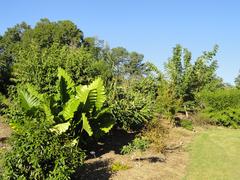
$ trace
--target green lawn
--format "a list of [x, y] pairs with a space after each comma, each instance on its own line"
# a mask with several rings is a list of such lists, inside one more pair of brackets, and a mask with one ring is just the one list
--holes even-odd
[[190, 146], [190, 160], [189, 165], [187, 169], [187, 174], [185, 180], [240, 180], [240, 130], [219, 128], [217, 129], [213, 129], [205, 131], [194, 139], [194, 140]]

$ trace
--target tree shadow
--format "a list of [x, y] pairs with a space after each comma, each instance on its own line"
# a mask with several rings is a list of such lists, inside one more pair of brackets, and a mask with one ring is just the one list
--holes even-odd
[[90, 162], [85, 164], [80, 168], [79, 169], [76, 174], [75, 177], [71, 178], [74, 180], [108, 180], [112, 174], [111, 172], [110, 165], [111, 164], [113, 160], [111, 159], [107, 159], [105, 160], [101, 160]]
[[165, 162], [166, 160], [167, 159], [163, 158], [152, 156], [153, 157], [140, 158], [136, 158], [132, 160], [135, 161], [148, 161], [150, 163]]
[[88, 155], [87, 159], [91, 158], [98, 157], [111, 151], [114, 151], [115, 154], [120, 154], [123, 146], [126, 145], [132, 141], [135, 137], [137, 133], [130, 133], [120, 129], [114, 129], [109, 135], [102, 138], [96, 143], [89, 144], [87, 149], [90, 151], [94, 151], [94, 156], [89, 154]]

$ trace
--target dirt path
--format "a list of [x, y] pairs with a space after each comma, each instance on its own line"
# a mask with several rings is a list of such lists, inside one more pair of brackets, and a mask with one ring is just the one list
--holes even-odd
[[[164, 154], [165, 155], [148, 150], [144, 153], [138, 152], [133, 153], [130, 155], [120, 155], [118, 151], [111, 150], [100, 155], [96, 158], [90, 159], [85, 162], [86, 163], [85, 168], [79, 171], [81, 174], [79, 179], [100, 180], [108, 179], [117, 180], [139, 180], [137, 179], [146, 180], [162, 180], [160, 179], [169, 180], [175, 180], [182, 179], [185, 175], [185, 169], [189, 159], [188, 154], [186, 147], [192, 139], [196, 133], [191, 131], [186, 130], [181, 128], [172, 128], [169, 134], [168, 141], [169, 146], [175, 147], [173, 146], [180, 145], [176, 150], [170, 150]], [[125, 165], [130, 168], [126, 170], [122, 170], [115, 172], [111, 172], [111, 168], [113, 163], [120, 163]], [[115, 138], [111, 143], [118, 142]], [[84, 174], [81, 173], [84, 172]]]
[[4, 142], [8, 139], [6, 138], [10, 137], [11, 133], [11, 129], [4, 121], [3, 117], [0, 116], [0, 149], [2, 146], [3, 148], [5, 144]]

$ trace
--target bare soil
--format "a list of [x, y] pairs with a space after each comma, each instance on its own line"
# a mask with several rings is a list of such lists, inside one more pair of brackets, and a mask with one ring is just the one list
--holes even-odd
[[[186, 148], [193, 138], [197, 133], [196, 131], [190, 131], [180, 127], [178, 128], [171, 128], [169, 131], [169, 135], [167, 139], [166, 145], [166, 151], [162, 154], [150, 149], [144, 152], [135, 152], [129, 155], [121, 155], [119, 151], [120, 147], [121, 147], [134, 138], [133, 134], [128, 135], [124, 134], [120, 134], [116, 136], [109, 136], [109, 144], [106, 145], [108, 150], [100, 153], [96, 150], [96, 157], [94, 158], [87, 159], [83, 168], [79, 170], [79, 173], [76, 179], [99, 180], [111, 179], [112, 180], [139, 180], [137, 179], [146, 180], [162, 180], [160, 179], [169, 180], [175, 180], [182, 179], [185, 175], [185, 170], [189, 159], [188, 155], [187, 148]], [[129, 169], [125, 170], [120, 170], [116, 172], [112, 172], [111, 169], [113, 163], [120, 163], [129, 167]], [[101, 149], [105, 149], [104, 144]]]
[[[95, 152], [95, 155], [88, 154], [88, 158], [85, 162], [85, 165], [78, 172], [75, 179], [90, 180], [103, 180], [107, 179], [116, 180], [139, 180], [137, 179], [146, 180], [175, 180], [182, 179], [186, 174], [185, 170], [189, 159], [188, 155], [187, 148], [186, 148], [196, 134], [199, 134], [195, 131], [190, 131], [179, 127], [177, 128], [170, 128], [166, 144], [167, 144], [166, 149], [164, 153], [158, 153], [151, 148], [144, 152], [135, 152], [129, 155], [121, 155], [120, 152], [122, 146], [126, 145], [133, 140], [136, 134], [132, 133], [127, 133], [124, 131], [118, 130], [116, 133], [115, 131], [113, 136], [109, 136], [104, 139], [104, 143], [99, 143], [97, 147], [94, 144], [92, 148]], [[4, 121], [2, 117], [0, 117], [0, 148], [6, 148], [5, 142], [11, 134], [11, 129]], [[111, 168], [113, 163], [120, 163], [129, 167], [127, 170], [120, 170], [116, 172], [112, 172]]]
[[0, 148], [4, 148], [6, 145], [6, 143], [5, 143], [8, 138], [10, 137], [11, 133], [11, 129], [5, 122], [4, 118], [0, 116]]

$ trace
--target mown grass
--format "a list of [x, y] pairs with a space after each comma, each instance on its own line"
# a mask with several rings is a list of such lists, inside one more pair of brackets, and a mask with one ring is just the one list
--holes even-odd
[[194, 140], [190, 146], [190, 160], [189, 165], [187, 169], [187, 174], [184, 180], [223, 180], [235, 180], [239, 179], [240, 175], [240, 152], [239, 154], [240, 146], [240, 130], [235, 129], [217, 128], [218, 129], [213, 129], [205, 131], [194, 139]]

